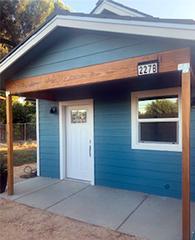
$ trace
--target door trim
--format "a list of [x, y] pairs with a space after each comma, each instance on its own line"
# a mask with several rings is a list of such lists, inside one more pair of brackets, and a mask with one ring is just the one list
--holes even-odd
[[95, 176], [94, 169], [95, 171], [94, 164], [94, 114], [93, 99], [88, 99], [84, 100], [68, 101], [63, 101], [59, 102], [59, 140], [60, 162], [60, 179], [66, 179], [66, 160], [67, 162], [66, 155], [66, 148], [63, 146], [66, 146], [66, 124], [63, 124], [66, 122], [66, 118], [65, 117], [66, 111], [65, 111], [67, 106], [68, 106], [89, 105], [91, 109], [92, 115], [92, 144], [91, 142], [92, 149], [92, 153], [91, 160], [92, 158], [91, 167], [91, 185], [94, 185], [95, 183]]
[[39, 123], [39, 101], [40, 100], [36, 99], [36, 127], [37, 125], [36, 129], [36, 133], [37, 145], [37, 176], [40, 176], [40, 143], [39, 139], [40, 137], [39, 133], [40, 135], [39, 126], [40, 128]]

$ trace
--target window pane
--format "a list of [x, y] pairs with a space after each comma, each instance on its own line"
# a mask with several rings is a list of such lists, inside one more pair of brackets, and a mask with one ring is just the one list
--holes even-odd
[[71, 123], [86, 123], [87, 121], [87, 111], [85, 110], [71, 110]]
[[177, 143], [177, 122], [153, 122], [147, 123], [143, 122], [139, 124], [140, 136], [139, 142], [160, 142]]
[[178, 96], [164, 96], [159, 97], [145, 98], [140, 98], [138, 101], [138, 111], [139, 119], [154, 118], [177, 118], [178, 116]]

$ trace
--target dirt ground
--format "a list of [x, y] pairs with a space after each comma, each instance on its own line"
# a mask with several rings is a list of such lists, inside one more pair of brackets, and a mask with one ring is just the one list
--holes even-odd
[[20, 179], [24, 179], [25, 178], [20, 178], [21, 175], [25, 175], [27, 174], [23, 171], [25, 170], [28, 174], [30, 170], [30, 168], [26, 168], [26, 171], [25, 168], [26, 167], [28, 166], [31, 167], [34, 172], [37, 168], [37, 164], [35, 163], [28, 163], [30, 164], [26, 164], [19, 166], [15, 166], [14, 169], [14, 180], [16, 180], [16, 181]]
[[[146, 239], [140, 238], [116, 232], [106, 228], [95, 226], [85, 223], [66, 217], [54, 214], [47, 211], [34, 208], [12, 201], [5, 199], [0, 199], [0, 239], [3, 240], [46, 240], [95, 240], [95, 239], [102, 240], [148, 240]], [[25, 174], [23, 169], [27, 166], [30, 166], [34, 171], [36, 168], [36, 163], [32, 163], [16, 167], [14, 167], [14, 180], [16, 181], [21, 180], [20, 176]]]
[[94, 239], [111, 240], [146, 240], [148, 239], [143, 239], [116, 232], [106, 228], [95, 226], [75, 220], [62, 216], [57, 215], [44, 210], [34, 208], [12, 201], [4, 199], [0, 199], [0, 239], [3, 240], [44, 240], [90, 240]]

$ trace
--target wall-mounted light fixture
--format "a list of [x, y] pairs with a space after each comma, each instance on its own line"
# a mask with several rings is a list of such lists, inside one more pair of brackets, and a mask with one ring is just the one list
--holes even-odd
[[56, 114], [57, 112], [57, 107], [51, 107], [50, 112], [52, 114]]
[[192, 96], [191, 103], [192, 108], [195, 108], [195, 97], [193, 97]]
[[192, 88], [192, 92], [191, 103], [192, 108], [195, 108], [195, 88]]

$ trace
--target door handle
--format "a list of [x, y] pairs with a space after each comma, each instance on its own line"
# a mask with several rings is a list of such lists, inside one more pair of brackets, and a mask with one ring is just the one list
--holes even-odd
[[91, 158], [91, 145], [89, 145], [89, 155]]

